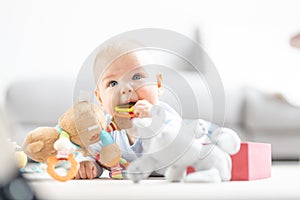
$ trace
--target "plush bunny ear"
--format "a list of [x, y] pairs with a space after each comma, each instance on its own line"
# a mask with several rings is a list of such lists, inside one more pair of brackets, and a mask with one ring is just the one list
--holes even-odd
[[35, 142], [34, 142], [30, 144], [26, 147], [26, 150], [30, 153], [36, 153], [41, 151], [44, 147], [44, 143], [41, 141], [37, 141]]
[[236, 132], [231, 129], [227, 128], [220, 127], [213, 131], [210, 137], [210, 138], [212, 142], [217, 144], [223, 151], [228, 153], [231, 155], [236, 154], [240, 149], [240, 145], [241, 141], [239, 137]]

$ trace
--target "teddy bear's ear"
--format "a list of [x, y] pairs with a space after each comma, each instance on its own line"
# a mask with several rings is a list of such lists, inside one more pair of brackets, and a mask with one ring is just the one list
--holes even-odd
[[44, 147], [44, 143], [41, 141], [37, 141], [35, 142], [34, 142], [30, 144], [26, 147], [26, 150], [31, 153], [36, 153], [41, 151]]

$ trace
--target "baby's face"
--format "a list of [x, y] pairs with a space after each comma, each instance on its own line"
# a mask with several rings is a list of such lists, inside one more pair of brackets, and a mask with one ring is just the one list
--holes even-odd
[[103, 107], [110, 115], [114, 116], [114, 110], [115, 106], [123, 105], [125, 104], [138, 102], [136, 101], [140, 100], [146, 100], [152, 104], [156, 104], [158, 97], [158, 87], [160, 87], [157, 83], [156, 77], [151, 77], [141, 65], [141, 59], [138, 59], [134, 53], [130, 53], [123, 56], [118, 59], [109, 66], [103, 74], [101, 78], [98, 82], [98, 86], [99, 94], [97, 95], [100, 102]]

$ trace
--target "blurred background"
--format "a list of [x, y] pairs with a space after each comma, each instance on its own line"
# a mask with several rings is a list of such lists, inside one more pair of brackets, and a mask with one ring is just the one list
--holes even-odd
[[0, 55], [0, 102], [7, 114], [14, 117], [10, 125], [11, 131], [22, 136], [16, 139], [20, 144], [28, 131], [40, 125], [54, 125], [59, 116], [72, 102], [73, 82], [68, 80], [75, 80], [78, 73], [87, 56], [99, 45], [112, 36], [138, 28], [161, 28], [176, 31], [185, 35], [199, 43], [213, 61], [219, 72], [225, 89], [227, 100], [226, 126], [233, 128], [239, 132], [243, 140], [265, 142], [273, 144], [273, 153], [274, 159], [298, 159], [300, 154], [300, 112], [298, 107], [300, 100], [299, 85], [300, 49], [290, 46], [290, 39], [300, 33], [300, 1], [294, 0], [236, 0], [216, 1], [186, 0], [142, 1], [138, 0], [118, 1], [80, 1], [74, 0], [56, 1], [26, 0], [28, 1], [14, 0], [8, 1], [0, 0]]

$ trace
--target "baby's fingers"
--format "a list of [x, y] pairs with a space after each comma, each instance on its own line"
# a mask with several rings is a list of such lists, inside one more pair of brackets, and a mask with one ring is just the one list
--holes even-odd
[[98, 170], [94, 168], [97, 168], [93, 165], [95, 164], [89, 163], [85, 165], [86, 172], [86, 176], [88, 179], [92, 179], [96, 177], [97, 171]]
[[81, 179], [86, 179], [86, 175], [85, 166], [83, 163], [82, 167], [81, 165], [78, 172]]
[[137, 101], [135, 105], [134, 106], [134, 107], [145, 106], [150, 106], [151, 104], [146, 100], [140, 100], [138, 101]]
[[136, 108], [135, 107], [134, 114], [135, 116], [140, 117], [150, 117], [150, 112], [148, 107], [144, 106], [140, 106]]

